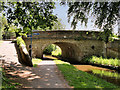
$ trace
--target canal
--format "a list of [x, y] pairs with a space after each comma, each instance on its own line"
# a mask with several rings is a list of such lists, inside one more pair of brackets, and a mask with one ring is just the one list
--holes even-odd
[[94, 66], [90, 65], [74, 65], [76, 68], [80, 70], [91, 74], [95, 76], [103, 79], [106, 80], [106, 81], [114, 84], [120, 86], [120, 73], [119, 73], [114, 70], [112, 70], [104, 68]]
[[[106, 68], [99, 67], [90, 65], [80, 65], [76, 64], [78, 65], [72, 63], [72, 65], [76, 67], [78, 69], [82, 71], [86, 72], [95, 76], [103, 79], [106, 80], [106, 81], [114, 84], [120, 86], [120, 73], [116, 72], [118, 71], [108, 69]], [[58, 58], [50, 56], [46, 56], [45, 54], [44, 59], [51, 59], [49, 60], [53, 59], [51, 60], [57, 59], [58, 59]]]

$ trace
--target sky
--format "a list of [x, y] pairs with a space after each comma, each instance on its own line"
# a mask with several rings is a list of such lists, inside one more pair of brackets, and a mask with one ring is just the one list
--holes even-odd
[[[62, 19], [61, 22], [62, 24], [66, 25], [65, 29], [68, 30], [72, 30], [71, 25], [69, 22], [68, 24], [67, 11], [69, 7], [66, 5], [61, 5], [57, 2], [55, 6], [56, 6], [56, 9], [54, 9], [53, 13], [58, 16], [58, 18]], [[86, 28], [85, 26], [80, 24], [79, 22], [76, 29], [77, 30], [87, 30], [85, 31], [92, 30], [97, 31], [101, 30], [95, 27], [94, 26], [94, 25], [91, 21], [92, 18], [93, 20], [93, 17], [91, 17], [88, 19], [88, 23]], [[115, 32], [116, 34], [118, 30], [118, 26], [115, 26]]]
[[[70, 30], [69, 29], [71, 30], [72, 28], [71, 29], [71, 25], [69, 22], [68, 24], [67, 11], [69, 7], [66, 5], [61, 5], [58, 3], [56, 3], [55, 7], [56, 5], [56, 8], [53, 13], [56, 14], [57, 14], [58, 18], [62, 19], [61, 22], [62, 24], [66, 25], [66, 29]], [[79, 22], [76, 29], [79, 30], [85, 30], [89, 29], [93, 30], [94, 29], [99, 30], [97, 28], [93, 27], [93, 23], [90, 22], [90, 21], [91, 17], [88, 21], [87, 27], [86, 28], [83, 24], [82, 26]]]
[[67, 20], [67, 14], [68, 6], [63, 5], [61, 6], [60, 7], [59, 3], [56, 3], [55, 7], [57, 8], [55, 9], [54, 9], [53, 13], [58, 16], [58, 18], [62, 19], [61, 22], [62, 24], [66, 25], [66, 29], [71, 29], [70, 25]]

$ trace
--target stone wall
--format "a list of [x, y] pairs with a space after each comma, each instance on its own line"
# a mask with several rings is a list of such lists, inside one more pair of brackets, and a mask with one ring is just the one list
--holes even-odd
[[[15, 45], [18, 57], [19, 62], [23, 65], [32, 67], [33, 66], [30, 55], [29, 54], [27, 50], [26, 45], [23, 44], [23, 42], [25, 42], [20, 40], [23, 38], [19, 37], [17, 38], [17, 42], [15, 42]], [[18, 42], [19, 42], [19, 43], [18, 44]]]
[[107, 56], [114, 58], [120, 58], [120, 40], [114, 40], [113, 42], [109, 42], [107, 45]]

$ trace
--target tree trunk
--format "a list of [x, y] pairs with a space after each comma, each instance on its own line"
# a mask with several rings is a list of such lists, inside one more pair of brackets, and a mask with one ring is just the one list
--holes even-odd
[[15, 32], [16, 36], [16, 38], [20, 36], [21, 35], [17, 32]]
[[104, 42], [104, 57], [107, 58], [107, 43]]

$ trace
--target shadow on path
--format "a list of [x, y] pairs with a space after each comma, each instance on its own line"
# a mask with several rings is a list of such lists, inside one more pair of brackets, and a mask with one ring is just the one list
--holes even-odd
[[49, 61], [51, 60], [47, 61], [48, 60], [43, 61], [36, 67], [29, 67], [23, 66], [20, 64], [18, 64], [13, 62], [9, 63], [11, 62], [8, 63], [4, 61], [6, 60], [2, 60], [3, 66], [7, 77], [11, 80], [13, 80], [18, 83], [22, 84], [21, 86], [17, 86], [17, 88], [21, 88], [20, 90], [23, 88], [34, 88], [32, 89], [39, 88], [63, 88], [70, 89], [70, 88], [67, 83], [64, 79], [60, 72], [58, 70], [56, 65], [55, 65], [54, 61]]

